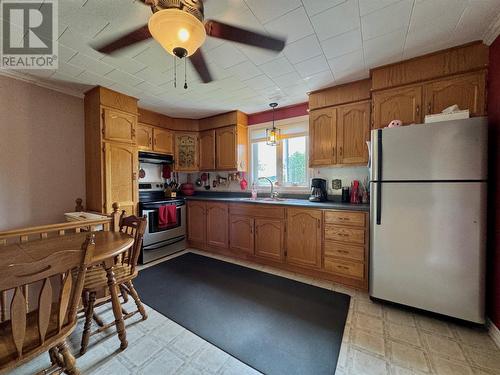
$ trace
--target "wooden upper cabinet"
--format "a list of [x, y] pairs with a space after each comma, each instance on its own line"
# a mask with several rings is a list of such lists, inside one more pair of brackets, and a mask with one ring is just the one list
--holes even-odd
[[103, 117], [102, 130], [104, 140], [127, 143], [136, 143], [136, 135], [137, 115], [132, 114], [108, 108], [103, 108], [102, 117]]
[[152, 151], [152, 146], [153, 132], [153, 128], [150, 126], [143, 124], [138, 124], [137, 127], [136, 136], [136, 140], [137, 146], [139, 150], [148, 151]]
[[216, 143], [215, 130], [208, 130], [200, 132], [199, 140], [200, 156], [200, 170], [205, 171], [210, 171], [216, 169], [215, 160], [215, 155]]
[[237, 126], [228, 126], [221, 128], [215, 130], [216, 142], [216, 168], [219, 170], [238, 170], [237, 149], [238, 145], [237, 138]]
[[229, 223], [230, 243], [231, 250], [238, 252], [242, 252], [246, 254], [254, 254], [254, 219], [248, 216], [230, 215]]
[[120, 209], [126, 210], [127, 215], [135, 214], [136, 210], [135, 203], [138, 199], [137, 194], [137, 190], [138, 186], [137, 181], [138, 159], [137, 151], [136, 147], [117, 143], [110, 143], [106, 142], [103, 147], [104, 155], [105, 194], [105, 212], [109, 214], [113, 211], [112, 206], [113, 202], [118, 202], [120, 205]]
[[310, 116], [309, 136], [310, 142], [309, 148], [310, 152], [309, 162], [310, 166], [332, 165], [336, 163], [336, 112], [337, 114], [336, 108], [328, 108], [324, 109], [311, 111]]
[[208, 246], [212, 246], [224, 248], [228, 248], [229, 233], [228, 229], [229, 209], [228, 204], [224, 203], [218, 203], [206, 202], [206, 219], [207, 231], [206, 236], [207, 240], [206, 242]]
[[284, 221], [273, 219], [255, 219], [255, 254], [256, 256], [280, 262], [282, 262], [284, 257]]
[[182, 133], [175, 133], [175, 170], [180, 172], [184, 171], [187, 172], [197, 171], [199, 168], [199, 158], [198, 141], [198, 137], [197, 133]]
[[200, 201], [187, 201], [187, 237], [190, 242], [195, 242], [201, 244], [205, 244], [206, 240], [206, 202]]
[[368, 161], [368, 150], [366, 142], [370, 139], [370, 101], [343, 106], [337, 109], [337, 164], [366, 164]]
[[471, 116], [480, 116], [485, 115], [485, 86], [486, 82], [485, 71], [444, 79], [424, 85], [424, 94], [425, 114], [435, 114], [440, 113], [446, 108], [452, 105], [457, 104], [461, 110], [469, 109]]
[[169, 130], [165, 129], [157, 128], [153, 128], [153, 151], [157, 152], [169, 154], [173, 154], [174, 147], [173, 146], [173, 132]]
[[301, 266], [312, 267], [316, 268], [321, 266], [321, 242], [322, 220], [322, 212], [319, 210], [292, 208], [287, 208], [287, 238], [286, 262], [290, 264]]
[[372, 93], [373, 119], [373, 129], [385, 127], [393, 120], [401, 120], [404, 125], [422, 122], [422, 87], [420, 86], [405, 87], [377, 92]]

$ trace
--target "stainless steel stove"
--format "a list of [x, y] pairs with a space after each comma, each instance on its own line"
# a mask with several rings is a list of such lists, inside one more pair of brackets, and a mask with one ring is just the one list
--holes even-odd
[[[139, 214], [147, 216], [147, 224], [144, 236], [141, 254], [139, 260], [141, 264], [147, 263], [186, 249], [186, 206], [184, 198], [165, 198], [163, 190], [164, 186], [163, 182], [153, 182], [151, 183], [139, 183]], [[177, 218], [176, 223], [168, 225], [164, 227], [159, 227], [159, 208], [166, 205], [176, 205]]]

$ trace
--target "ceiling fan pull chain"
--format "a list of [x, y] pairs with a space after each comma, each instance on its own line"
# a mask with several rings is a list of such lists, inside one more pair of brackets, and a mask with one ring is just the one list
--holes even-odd
[[184, 89], [187, 89], [188, 88], [187, 81], [187, 58], [184, 58], [185, 65], [184, 69], [185, 67], [185, 80]]
[[176, 58], [177, 57], [173, 56], [174, 62], [174, 88], [178, 87], [176, 85]]

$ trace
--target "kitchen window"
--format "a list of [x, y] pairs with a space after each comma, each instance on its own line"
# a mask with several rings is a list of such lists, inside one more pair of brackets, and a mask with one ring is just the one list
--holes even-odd
[[251, 126], [249, 129], [251, 146], [250, 150], [251, 162], [251, 179], [259, 186], [265, 187], [270, 184], [266, 181], [257, 179], [261, 177], [267, 177], [281, 188], [292, 190], [303, 190], [309, 187], [308, 149], [309, 145], [308, 136], [308, 117], [304, 116], [298, 119], [277, 121], [276, 125], [281, 131], [281, 136], [280, 141], [277, 146], [270, 146], [266, 144], [266, 128], [273, 126], [268, 123], [257, 126]]

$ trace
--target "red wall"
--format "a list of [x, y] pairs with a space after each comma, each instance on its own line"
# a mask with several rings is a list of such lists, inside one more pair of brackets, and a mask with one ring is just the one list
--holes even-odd
[[[294, 105], [280, 108], [278, 106], [275, 110], [275, 120], [279, 120], [301, 116], [308, 114], [308, 102]], [[248, 125], [258, 124], [267, 122], [272, 121], [272, 110], [268, 110], [270, 111], [266, 111], [248, 115]]]
[[488, 86], [488, 113], [490, 125], [489, 140], [490, 140], [489, 155], [490, 164], [489, 173], [489, 202], [488, 206], [489, 212], [489, 246], [488, 269], [489, 273], [488, 278], [488, 315], [496, 325], [500, 329], [500, 37], [498, 37], [490, 47], [490, 54]]

